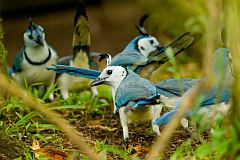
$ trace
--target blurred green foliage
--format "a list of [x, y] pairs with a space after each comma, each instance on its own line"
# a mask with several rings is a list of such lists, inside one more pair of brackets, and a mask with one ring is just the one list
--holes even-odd
[[3, 34], [2, 21], [3, 21], [1, 17], [0, 18], [0, 70], [4, 72], [6, 71], [6, 61], [7, 63], [6, 59], [6, 55], [7, 53], [4, 46], [3, 41]]

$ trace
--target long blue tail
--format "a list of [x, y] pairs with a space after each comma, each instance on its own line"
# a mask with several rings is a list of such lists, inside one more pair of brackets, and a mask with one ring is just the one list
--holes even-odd
[[178, 110], [172, 110], [168, 112], [162, 115], [162, 116], [155, 120], [154, 124], [162, 126], [163, 125], [167, 124], [172, 118], [176, 112]]
[[91, 79], [95, 79], [102, 73], [100, 72], [95, 70], [80, 68], [75, 67], [71, 66], [61, 65], [52, 65], [56, 67], [57, 68], [47, 68], [47, 70], [56, 71], [54, 72], [61, 73], [66, 73], [72, 75], [86, 78]]
[[155, 67], [152, 67], [154, 72], [160, 65], [161, 65], [165, 63], [170, 59], [168, 57], [165, 53], [166, 49], [171, 48], [173, 49], [173, 52], [174, 56], [178, 55], [178, 54], [187, 49], [191, 46], [197, 42], [202, 38], [202, 34], [200, 33], [195, 33], [187, 32], [180, 36], [169, 44], [161, 48], [152, 56], [148, 60], [146, 65], [142, 65], [138, 66], [134, 69], [134, 72], [140, 72], [145, 67], [149, 65], [155, 65]]

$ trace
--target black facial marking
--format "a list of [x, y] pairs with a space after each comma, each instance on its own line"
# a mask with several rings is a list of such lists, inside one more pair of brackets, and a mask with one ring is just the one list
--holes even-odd
[[124, 76], [125, 72], [125, 70], [122, 71], [122, 76]]
[[142, 46], [141, 45], [140, 49], [144, 50], [146, 49]]
[[149, 41], [151, 45], [155, 42], [152, 40]]

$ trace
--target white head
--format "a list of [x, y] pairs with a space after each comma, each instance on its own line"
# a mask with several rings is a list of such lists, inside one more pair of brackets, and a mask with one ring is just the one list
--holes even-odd
[[97, 79], [94, 80], [91, 84], [91, 86], [96, 86], [102, 84], [106, 84], [111, 86], [115, 89], [117, 89], [120, 84], [122, 81], [127, 75], [127, 70], [124, 68], [120, 66], [109, 66], [105, 68]]
[[30, 25], [26, 30], [24, 34], [24, 38], [25, 46], [27, 47], [44, 46], [45, 40], [45, 34], [43, 29], [44, 28], [39, 25], [35, 24], [31, 21], [30, 20]]
[[138, 40], [137, 45], [139, 52], [143, 54], [146, 57], [148, 57], [149, 54], [154, 51], [160, 48], [161, 47], [160, 44], [155, 37], [149, 36], [145, 37], [144, 37]]

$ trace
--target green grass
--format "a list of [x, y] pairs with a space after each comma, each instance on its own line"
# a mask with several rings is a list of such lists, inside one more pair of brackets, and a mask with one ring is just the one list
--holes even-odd
[[[133, 159], [135, 158], [131, 156], [132, 148], [126, 149], [127, 150], [120, 149], [120, 148], [116, 146], [112, 146], [108, 145], [103, 142], [96, 141], [96, 149], [99, 153], [100, 152], [104, 154], [105, 152], [105, 157], [107, 153], [108, 155], [109, 153], [112, 154], [117, 157], [121, 157], [120, 158], [128, 160], [129, 159]], [[106, 159], [106, 157], [104, 158]]]
[[[46, 118], [42, 115], [36, 112], [29, 109], [21, 100], [16, 97], [10, 96], [6, 101], [4, 105], [0, 110], [0, 127], [4, 129], [8, 135], [25, 143], [24, 149], [24, 153], [25, 157], [20, 157], [17, 159], [36, 159], [40, 160], [45, 158], [35, 158], [30, 148], [32, 140], [35, 139], [39, 141], [42, 146], [49, 143], [54, 143], [55, 147], [63, 149], [64, 147], [63, 140], [61, 136], [61, 133], [58, 128], [54, 125], [49, 123]], [[65, 114], [67, 119], [71, 122], [76, 121], [83, 116], [88, 116], [95, 117], [93, 116], [104, 114], [106, 111], [106, 107], [109, 106], [109, 102], [101, 97], [105, 97], [111, 101], [110, 96], [111, 92], [104, 91], [104, 93], [97, 97], [93, 97], [90, 91], [86, 91], [79, 93], [71, 93], [69, 98], [65, 100], [62, 99], [61, 96], [57, 95], [55, 101], [51, 103], [48, 103], [50, 110], [54, 110], [61, 113]], [[37, 89], [39, 84], [32, 85], [26, 88], [35, 96], [39, 97], [40, 91]], [[58, 90], [55, 85], [51, 90], [43, 95], [40, 101], [46, 101], [49, 94]]]

